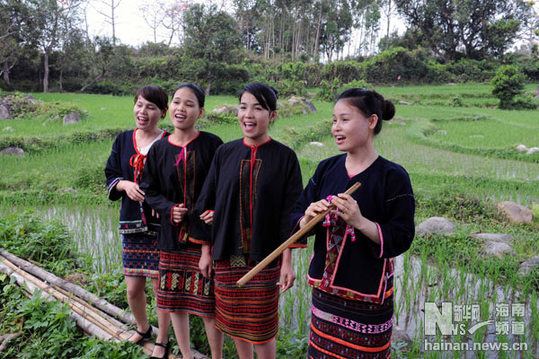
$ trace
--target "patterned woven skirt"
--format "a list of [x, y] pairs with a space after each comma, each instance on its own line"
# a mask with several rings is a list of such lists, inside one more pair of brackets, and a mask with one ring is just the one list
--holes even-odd
[[387, 298], [383, 304], [379, 305], [365, 302], [348, 300], [313, 288], [311, 326], [308, 354], [308, 359], [351, 358], [389, 358], [391, 350], [390, 343], [392, 330], [393, 296]]
[[183, 250], [172, 252], [161, 251], [159, 265], [159, 285], [157, 293], [157, 309], [166, 312], [177, 312], [188, 313], [206, 317], [214, 317], [215, 303], [215, 299], [212, 279], [208, 279], [204, 278], [198, 267], [201, 254], [199, 245]]
[[244, 256], [232, 256], [231, 260], [215, 261], [215, 268], [216, 322], [216, 327], [230, 336], [255, 344], [262, 344], [270, 341], [278, 334], [278, 318], [279, 288], [277, 284], [280, 274], [280, 265], [278, 264], [265, 269], [260, 272], [241, 288], [236, 285], [237, 281], [253, 267], [245, 264]]
[[124, 269], [123, 274], [127, 276], [141, 276], [154, 278], [158, 278], [158, 272], [159, 252], [156, 247], [157, 243], [157, 236], [145, 233], [136, 233], [132, 234], [126, 234], [122, 235], [122, 260]]

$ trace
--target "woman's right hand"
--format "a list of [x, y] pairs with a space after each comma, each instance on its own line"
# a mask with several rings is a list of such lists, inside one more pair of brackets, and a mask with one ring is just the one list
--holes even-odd
[[144, 201], [144, 198], [145, 194], [139, 187], [139, 185], [134, 182], [125, 180], [120, 180], [116, 186], [117, 191], [125, 191], [127, 195], [131, 200], [139, 202]]
[[200, 215], [200, 219], [206, 223], [207, 225], [211, 225], [213, 223], [214, 211], [212, 210], [206, 210]]
[[303, 218], [301, 219], [300, 223], [300, 227], [302, 227], [310, 221], [317, 215], [322, 212], [326, 211], [329, 208], [330, 204], [326, 199], [322, 199], [322, 200], [315, 202], [311, 203], [307, 209], [305, 210], [305, 214]]
[[212, 262], [210, 250], [210, 246], [208, 245], [202, 245], [201, 250], [201, 256], [199, 262], [199, 268], [201, 272], [204, 277], [209, 279], [211, 277], [212, 271]]

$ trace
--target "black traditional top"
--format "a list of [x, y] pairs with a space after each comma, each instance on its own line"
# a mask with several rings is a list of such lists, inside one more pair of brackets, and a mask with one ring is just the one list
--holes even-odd
[[240, 139], [223, 145], [217, 150], [209, 173], [196, 206], [199, 213], [209, 209], [215, 211], [212, 228], [211, 238], [197, 238], [213, 244], [213, 260], [229, 259], [231, 255], [246, 254], [253, 261], [260, 261], [270, 253], [289, 237], [291, 229], [290, 216], [292, 208], [302, 189], [301, 172], [295, 151], [272, 139], [260, 146], [248, 146]]
[[[219, 137], [210, 133], [201, 131], [193, 140], [183, 147], [171, 143], [169, 138], [163, 139], [154, 144], [148, 153], [147, 160], [140, 186], [145, 193], [145, 201], [160, 214], [161, 230], [159, 235], [158, 248], [162, 250], [178, 250], [186, 245], [191, 234], [193, 223], [202, 221], [193, 212], [194, 206], [209, 170], [215, 151], [223, 142]], [[181, 222], [177, 225], [172, 222], [172, 209], [181, 203], [185, 204], [188, 211]], [[205, 225], [202, 223], [196, 227], [204, 229]], [[209, 232], [209, 227], [205, 230]]]
[[[151, 216], [151, 210], [146, 204], [131, 200], [128, 196], [125, 191], [117, 191], [116, 186], [120, 180], [126, 180], [138, 183], [144, 166], [146, 156], [139, 152], [137, 148], [135, 135], [137, 130], [130, 130], [121, 133], [117, 136], [112, 146], [112, 150], [106, 164], [105, 170], [106, 182], [108, 189], [108, 196], [110, 200], [114, 200], [122, 199], [120, 210], [120, 223], [119, 230], [122, 234], [143, 232], [148, 231], [156, 231], [159, 226], [159, 220]], [[162, 137], [168, 136], [168, 132], [164, 131]]]
[[358, 203], [361, 212], [364, 217], [376, 223], [379, 231], [381, 245], [376, 244], [355, 228], [349, 226], [338, 216], [327, 216], [325, 221], [314, 228], [315, 239], [314, 253], [309, 270], [309, 283], [313, 286], [330, 293], [347, 298], [379, 303], [392, 294], [393, 258], [410, 248], [415, 233], [414, 220], [415, 203], [410, 181], [407, 172], [399, 165], [389, 161], [380, 156], [365, 170], [360, 173], [350, 177], [345, 167], [346, 154], [329, 158], [321, 162], [297, 202], [291, 218], [293, 223], [298, 224], [310, 203], [344, 192], [356, 182], [360, 182], [361, 186], [352, 196]]

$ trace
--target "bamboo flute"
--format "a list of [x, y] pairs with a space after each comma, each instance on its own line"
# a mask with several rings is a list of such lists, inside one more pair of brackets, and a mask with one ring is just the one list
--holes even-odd
[[[236, 282], [237, 286], [242, 287], [257, 274], [285, 251], [285, 250], [299, 239], [305, 235], [332, 210], [336, 207], [334, 205], [330, 205], [330, 207], [325, 211], [318, 214], [314, 217], [301, 229], [284, 242], [277, 248], [241, 278]], [[343, 193], [350, 195], [354, 193], [360, 186], [360, 182], [357, 182]]]

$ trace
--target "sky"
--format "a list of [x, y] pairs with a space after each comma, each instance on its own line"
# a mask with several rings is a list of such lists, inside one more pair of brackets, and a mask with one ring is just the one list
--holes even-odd
[[[156, 0], [113, 0], [119, 4], [116, 10], [116, 36], [121, 43], [134, 46], [138, 46], [149, 41], [153, 41], [153, 31], [144, 19], [141, 8], [146, 4], [155, 4]], [[110, 4], [111, 0], [89, 0], [86, 12], [87, 16], [88, 30], [91, 36], [103, 36], [112, 37], [112, 28], [110, 24], [106, 22], [106, 17], [99, 13], [99, 11], [110, 13]], [[193, 2], [198, 2], [207, 4], [212, 3], [220, 5], [230, 12], [232, 12], [231, 0], [190, 0]], [[390, 33], [396, 30], [400, 34], [405, 33], [405, 24], [393, 14]], [[352, 37], [350, 49], [356, 49], [359, 37], [357, 31]], [[382, 16], [380, 27], [382, 31], [381, 36], [385, 35], [386, 26], [387, 22], [382, 12]], [[157, 41], [165, 41], [166, 34], [162, 33], [157, 33]], [[538, 14], [539, 12], [539, 1], [535, 1], [535, 7]], [[344, 50], [346, 55], [348, 51], [346, 47]]]
[[[119, 0], [118, 6], [115, 11], [115, 20], [116, 37], [124, 44], [137, 46], [149, 41], [153, 41], [153, 31], [144, 19], [141, 9], [145, 4], [155, 4], [155, 0]], [[89, 0], [86, 12], [89, 32], [91, 36], [103, 36], [112, 37], [112, 27], [105, 16], [99, 13], [99, 11], [110, 14], [110, 6], [111, 0]], [[219, 1], [215, 0], [211, 1], [207, 1], [199, 0], [200, 3], [220, 3], [224, 2], [225, 6], [229, 6], [227, 1]], [[165, 34], [160, 38], [158, 33], [157, 41], [163, 41]], [[117, 4], [118, 0], [114, 0]]]

